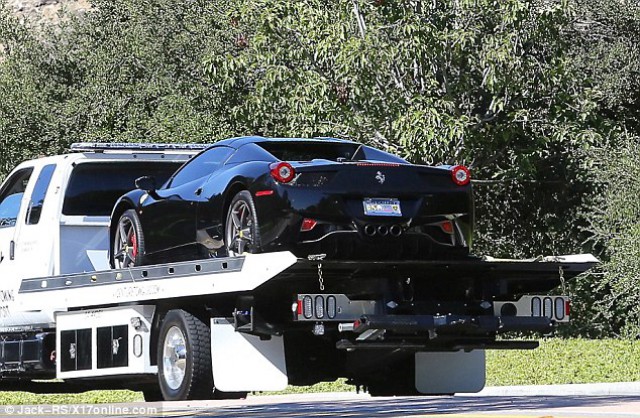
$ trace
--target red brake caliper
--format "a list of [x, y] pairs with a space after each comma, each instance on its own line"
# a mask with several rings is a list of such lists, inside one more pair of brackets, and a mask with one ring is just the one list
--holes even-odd
[[138, 250], [137, 245], [137, 239], [135, 234], [132, 234], [131, 238], [132, 250], [132, 254], [134, 258], [137, 257]]

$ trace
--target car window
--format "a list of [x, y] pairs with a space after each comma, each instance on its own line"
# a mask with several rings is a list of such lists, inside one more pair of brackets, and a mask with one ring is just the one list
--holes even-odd
[[37, 224], [39, 221], [47, 191], [56, 167], [54, 163], [43, 167], [36, 181], [31, 197], [26, 218], [26, 224], [30, 225]]
[[257, 144], [279, 159], [285, 161], [309, 161], [315, 159], [322, 159], [333, 160], [342, 159], [351, 160], [358, 149], [360, 145], [356, 143], [324, 142], [320, 141], [315, 142], [311, 141], [265, 141]]
[[225, 165], [230, 165], [252, 161], [260, 161], [271, 162], [278, 159], [257, 144], [253, 143], [249, 143], [239, 147], [235, 153], [226, 161]]
[[20, 209], [23, 195], [34, 168], [30, 167], [19, 170], [16, 172], [5, 182], [0, 191], [0, 227], [8, 227], [15, 226]]
[[64, 198], [63, 215], [102, 216], [109, 216], [117, 199], [124, 194], [135, 188], [135, 179], [142, 176], [154, 176], [158, 184], [162, 184], [180, 167], [181, 163], [174, 161], [135, 161], [109, 162], [91, 162], [78, 164], [71, 175]]
[[367, 146], [363, 145], [355, 154], [353, 158], [355, 160], [368, 160], [395, 163], [408, 164], [407, 161], [397, 156], [374, 148]]
[[208, 149], [196, 156], [183, 166], [174, 176], [171, 180], [168, 186], [169, 188], [177, 187], [195, 180], [209, 175], [221, 167], [225, 161], [233, 152], [233, 148], [220, 146]]

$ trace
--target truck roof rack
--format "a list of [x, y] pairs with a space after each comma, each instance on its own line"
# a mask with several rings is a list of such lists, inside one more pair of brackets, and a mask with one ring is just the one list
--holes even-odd
[[70, 147], [71, 152], [99, 152], [120, 150], [135, 151], [160, 151], [173, 150], [196, 151], [208, 148], [212, 144], [200, 144], [192, 143], [188, 144], [174, 143], [114, 143], [92, 142], [83, 142], [79, 143], [73, 143]]

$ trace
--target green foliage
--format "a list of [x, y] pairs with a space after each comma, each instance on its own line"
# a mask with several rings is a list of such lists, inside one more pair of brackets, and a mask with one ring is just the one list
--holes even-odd
[[125, 390], [111, 390], [109, 391], [91, 391], [75, 394], [35, 394], [27, 392], [0, 392], [0, 405], [34, 405], [43, 404], [47, 405], [56, 404], [89, 404], [112, 403], [118, 403], [142, 401], [143, 397], [141, 392], [136, 392]]
[[[0, 6], [0, 177], [25, 158], [60, 152], [75, 141], [164, 142], [212, 142], [230, 136], [253, 134], [280, 136], [334, 136], [353, 139], [394, 151], [418, 163], [465, 163], [472, 168], [477, 191], [475, 252], [500, 256], [527, 257], [545, 254], [590, 251], [613, 258], [604, 283], [596, 276], [585, 277], [572, 286], [581, 335], [598, 335], [623, 329], [628, 311], [618, 293], [638, 294], [631, 280], [617, 290], [633, 267], [627, 259], [635, 241], [629, 225], [637, 223], [632, 207], [621, 214], [599, 198], [610, 186], [617, 156], [608, 151], [639, 134], [638, 102], [640, 61], [638, 51], [639, 5], [613, 0], [551, 2], [540, 0], [429, 2], [393, 0], [292, 1], [282, 0], [195, 0], [182, 3], [168, 0], [93, 0], [93, 8], [81, 17], [67, 16], [54, 26], [33, 27]], [[634, 186], [618, 190], [623, 206], [632, 201]]]
[[631, 382], [640, 381], [640, 343], [636, 341], [620, 340], [549, 339], [541, 341], [540, 348], [533, 350], [504, 350], [487, 352], [487, 386], [532, 385], [567, 384], [613, 382]]
[[223, 53], [215, 49], [205, 62], [211, 85], [221, 86], [231, 113], [244, 130], [269, 135], [313, 135], [342, 136], [389, 148], [416, 162], [469, 164], [476, 178], [488, 180], [478, 184], [478, 217], [477, 252], [505, 256], [534, 256], [543, 253], [579, 252], [585, 223], [580, 210], [591, 190], [592, 173], [582, 171], [587, 155], [582, 151], [603, 138], [592, 122], [596, 97], [567, 66], [569, 44], [562, 32], [569, 24], [569, 10], [561, 4], [515, 1], [434, 2], [358, 1], [329, 3], [316, 1], [287, 2], [283, 1], [236, 1], [225, 11], [233, 29]]
[[603, 296], [596, 304], [599, 314], [610, 328], [612, 333], [631, 338], [640, 338], [640, 308], [638, 301], [640, 286], [640, 202], [637, 198], [640, 194], [640, 155], [638, 151], [640, 139], [630, 138], [621, 141], [613, 147], [593, 152], [603, 161], [599, 172], [601, 180], [607, 184], [602, 193], [594, 199], [590, 229], [594, 240], [604, 243], [608, 260], [603, 269], [603, 277], [596, 292]]

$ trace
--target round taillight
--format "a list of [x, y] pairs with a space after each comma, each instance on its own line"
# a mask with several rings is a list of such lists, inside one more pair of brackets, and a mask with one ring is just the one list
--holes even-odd
[[283, 183], [287, 183], [293, 180], [295, 175], [295, 171], [293, 167], [289, 163], [285, 162], [280, 162], [276, 163], [272, 163], [270, 166], [270, 172], [273, 178], [277, 181]]
[[458, 165], [453, 167], [451, 171], [453, 180], [457, 185], [462, 186], [467, 185], [470, 181], [471, 177], [469, 169], [466, 166]]

